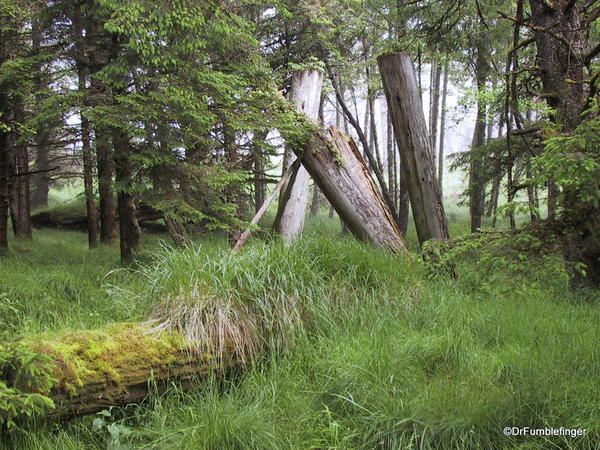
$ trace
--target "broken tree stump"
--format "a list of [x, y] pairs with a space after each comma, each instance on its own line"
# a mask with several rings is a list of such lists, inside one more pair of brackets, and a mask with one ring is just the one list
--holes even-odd
[[353, 234], [360, 239], [370, 242], [376, 247], [399, 253], [406, 248], [406, 243], [370, 173], [353, 139], [345, 137], [337, 128], [331, 127], [327, 130], [315, 132], [309, 141], [303, 157], [302, 163], [320, 189]]
[[[275, 230], [280, 233], [285, 243], [289, 244], [294, 238], [300, 234], [303, 228], [308, 204], [310, 176], [304, 167], [298, 166], [296, 172], [292, 174], [288, 182], [282, 186], [277, 214], [274, 225]], [[318, 121], [318, 115], [323, 79], [322, 72], [312, 69], [302, 70], [293, 73], [290, 95], [290, 102], [296, 111], [303, 113], [315, 125]], [[294, 152], [288, 151], [288, 157], [284, 162], [285, 169], [292, 165], [296, 158]]]
[[398, 145], [403, 173], [406, 177], [413, 215], [420, 244], [431, 239], [449, 239], [449, 233], [437, 177], [433, 152], [425, 119], [414, 67], [409, 53], [384, 54], [378, 57], [378, 63], [388, 106], [391, 114], [395, 137]]

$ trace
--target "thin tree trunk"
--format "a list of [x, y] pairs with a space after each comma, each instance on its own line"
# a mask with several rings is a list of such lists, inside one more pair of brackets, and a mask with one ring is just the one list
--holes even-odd
[[[36, 130], [34, 139], [35, 145], [35, 169], [40, 172], [32, 176], [34, 188], [31, 198], [31, 208], [47, 208], [50, 183], [50, 177], [47, 171], [50, 167], [49, 158], [49, 127], [45, 124], [39, 124]], [[47, 83], [45, 75], [42, 70], [41, 64], [35, 64], [33, 69], [34, 71], [34, 80], [36, 93], [35, 97], [37, 105], [41, 105], [44, 100], [43, 92], [47, 87]], [[35, 54], [39, 54], [41, 50], [41, 34], [40, 25], [38, 20], [32, 20], [32, 46]]]
[[[80, 108], [80, 124], [82, 148], [84, 191], [86, 202], [88, 241], [89, 248], [94, 248], [99, 245], [98, 224], [98, 214], [94, 192], [93, 156], [92, 149], [91, 126], [89, 121]], [[84, 62], [85, 52], [83, 48], [83, 29], [80, 5], [77, 5], [74, 14], [74, 22], [76, 38], [77, 57], [78, 89], [84, 96], [83, 106], [88, 106], [87, 73]]]
[[430, 120], [429, 127], [430, 131], [431, 147], [434, 151], [434, 153], [437, 148], [438, 122], [439, 114], [440, 92], [441, 66], [440, 62], [436, 61], [431, 63], [432, 77], [431, 75], [432, 85], [430, 89]]
[[[290, 244], [302, 231], [304, 224], [309, 194], [309, 183], [310, 177], [305, 168], [299, 167], [293, 183], [289, 183], [280, 199], [278, 213], [275, 223], [275, 228], [281, 235], [286, 244]], [[323, 78], [323, 74], [315, 70], [306, 70], [293, 73], [292, 86], [290, 97], [290, 101], [296, 110], [305, 114], [312, 122], [317, 123]], [[292, 163], [296, 157], [290, 154], [288, 165]]]
[[444, 160], [446, 119], [447, 113], [446, 109], [447, 105], [448, 83], [448, 78], [449, 64], [447, 60], [444, 65], [444, 70], [442, 94], [441, 117], [439, 146], [438, 163], [438, 181], [441, 195], [443, 199]]
[[268, 133], [265, 131], [256, 131], [253, 140], [253, 152], [254, 156], [253, 167], [253, 173], [255, 178], [254, 187], [254, 193], [255, 213], [259, 210], [264, 201], [266, 194], [266, 185], [262, 180], [265, 176], [265, 155], [263, 150], [263, 146]]
[[[8, 252], [8, 228], [9, 206], [9, 189], [8, 187], [9, 173], [8, 135], [4, 130], [0, 129], [0, 253]], [[6, 103], [7, 105], [6, 97], [3, 93], [0, 93], [0, 111], [5, 111]]]
[[428, 134], [414, 67], [409, 54], [405, 53], [381, 55], [378, 59], [380, 71], [387, 100], [392, 115], [395, 135], [400, 153], [401, 163], [408, 186], [414, 219], [420, 244], [430, 239], [449, 239], [449, 234], [434, 163], [433, 151]]
[[140, 249], [141, 233], [136, 216], [136, 211], [133, 194], [131, 190], [133, 178], [132, 177], [133, 173], [131, 159], [131, 149], [128, 137], [120, 129], [113, 129], [113, 137], [115, 161], [115, 180], [117, 188], [117, 194], [119, 221], [121, 261], [128, 262], [133, 258], [135, 252]]

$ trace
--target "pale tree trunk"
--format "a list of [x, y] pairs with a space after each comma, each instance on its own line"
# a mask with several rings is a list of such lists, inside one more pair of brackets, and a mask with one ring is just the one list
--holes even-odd
[[[303, 167], [299, 166], [293, 182], [284, 187], [280, 196], [278, 212], [274, 227], [281, 235], [285, 244], [290, 244], [302, 231], [304, 224], [309, 194], [309, 174]], [[303, 113], [316, 124], [318, 120], [318, 115], [323, 79], [323, 74], [315, 70], [306, 70], [293, 73], [290, 101], [296, 110]], [[286, 168], [297, 158], [291, 153]]]
[[365, 155], [369, 163], [369, 167], [373, 172], [380, 187], [384, 199], [397, 224], [398, 222], [398, 217], [396, 207], [395, 200], [391, 195], [383, 173], [379, 168], [375, 157], [371, 151], [369, 145], [367, 138], [360, 125], [357, 118], [352, 115], [341, 94], [342, 91], [336, 79], [330, 71], [329, 77], [335, 90], [336, 96], [343, 111], [346, 119], [350, 123], [357, 133], [359, 140], [365, 152]]
[[441, 116], [438, 161], [438, 181], [441, 195], [443, 199], [443, 183], [444, 167], [445, 133], [447, 112], [446, 112], [448, 88], [448, 78], [449, 64], [447, 60], [444, 65], [444, 70], [442, 94]]
[[420, 244], [431, 239], [449, 239], [449, 234], [438, 183], [431, 144], [428, 133], [414, 67], [409, 54], [404, 53], [381, 55], [378, 59], [379, 67], [388, 104], [392, 116], [395, 134], [406, 179], [415, 223]]
[[[315, 133], [304, 153], [302, 163], [310, 173], [313, 179], [352, 233], [360, 239], [371, 242], [374, 246], [397, 253], [406, 247], [404, 240], [389, 209], [371, 175], [369, 170], [353, 140], [346, 137], [338, 130], [332, 127], [325, 132]], [[293, 149], [299, 153], [304, 149]]]

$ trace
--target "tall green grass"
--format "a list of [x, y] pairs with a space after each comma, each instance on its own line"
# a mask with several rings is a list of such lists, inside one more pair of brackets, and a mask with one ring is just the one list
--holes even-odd
[[[199, 292], [246, 306], [266, 331], [263, 353], [244, 373], [199, 380], [197, 388], [183, 392], [175, 382], [166, 394], [153, 396], [146, 403], [56, 425], [40, 422], [10, 435], [3, 446], [21, 449], [45, 448], [54, 449], [122, 448], [143, 449], [211, 449], [282, 448], [392, 449], [599, 448], [600, 442], [600, 312], [597, 293], [579, 294], [541, 280], [555, 269], [531, 266], [531, 277], [502, 278], [504, 286], [474, 282], [485, 277], [471, 262], [469, 280], [429, 279], [419, 260], [385, 254], [338, 233], [336, 227], [318, 217], [305, 237], [287, 249], [276, 241], [265, 243], [255, 241], [234, 258], [217, 242], [203, 242], [183, 251], [162, 248], [150, 255], [137, 267], [115, 271], [116, 254], [110, 247], [89, 253], [73, 233], [68, 247], [58, 243], [60, 234], [44, 233], [28, 252], [12, 255], [5, 268], [18, 270], [7, 285], [19, 311], [15, 333], [28, 333], [60, 327], [96, 327], [112, 320], [139, 320], [167, 299], [190, 294], [194, 285]], [[584, 437], [507, 437], [501, 432], [505, 426], [587, 428]], [[50, 274], [61, 280], [48, 288], [50, 300], [41, 305], [43, 287], [31, 287]], [[287, 322], [273, 311], [284, 310], [291, 298], [300, 318]], [[57, 310], [55, 319], [45, 310]]]

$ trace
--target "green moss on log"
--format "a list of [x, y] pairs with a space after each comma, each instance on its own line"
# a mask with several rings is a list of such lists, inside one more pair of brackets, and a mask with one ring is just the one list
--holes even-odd
[[165, 369], [175, 362], [181, 362], [182, 354], [188, 349], [185, 340], [174, 332], [152, 333], [147, 324], [117, 323], [98, 330], [82, 331], [52, 337], [43, 335], [28, 339], [23, 343], [32, 351], [50, 356], [53, 366], [52, 377], [58, 381], [51, 389], [73, 396], [77, 396], [79, 389], [85, 386], [100, 383], [120, 385], [125, 379], [130, 380], [138, 375], [147, 377], [149, 368]]
[[[178, 380], [185, 385], [191, 385], [199, 375], [220, 371], [224, 367], [241, 365], [229, 344], [222, 359], [211, 353], [200, 353], [177, 331], [155, 331], [151, 323], [116, 323], [101, 329], [60, 334], [44, 334], [28, 338], [15, 345], [33, 358], [19, 358], [24, 361], [44, 361], [45, 383], [38, 383], [23, 377], [21, 373], [29, 373], [30, 369], [20, 370], [24, 363], [12, 361], [0, 375], [0, 386], [10, 390], [11, 398], [17, 393], [23, 394], [19, 398], [33, 394], [49, 399], [47, 406], [57, 405], [49, 414], [63, 417], [92, 413], [114, 405], [123, 405], [141, 400], [149, 393], [150, 384], [160, 391], [172, 380]], [[12, 408], [9, 414], [11, 418], [21, 415]], [[2, 349], [0, 356], [8, 350]]]

